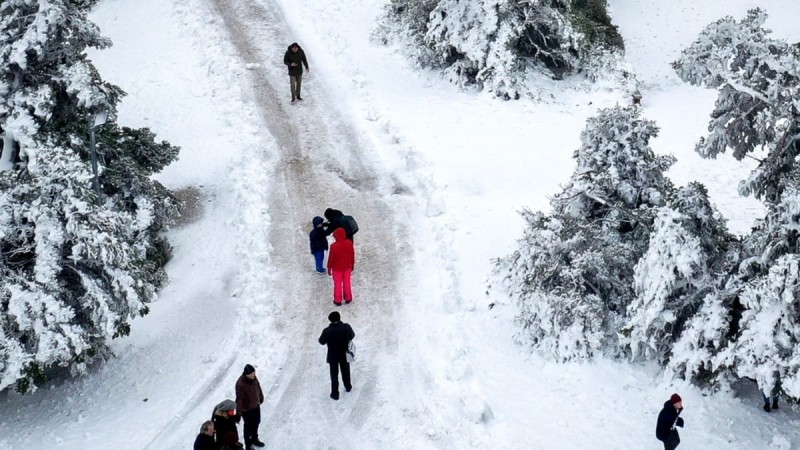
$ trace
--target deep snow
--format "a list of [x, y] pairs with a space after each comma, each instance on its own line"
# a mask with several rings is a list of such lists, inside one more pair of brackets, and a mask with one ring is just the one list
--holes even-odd
[[[353, 126], [376, 188], [342, 200], [356, 217], [370, 217], [380, 204], [397, 237], [397, 287], [381, 289], [369, 305], [370, 286], [391, 284], [385, 279], [359, 280], [365, 300], [342, 312], [358, 334], [360, 361], [353, 366], [356, 394], [337, 403], [328, 400], [324, 352], [310, 340], [306, 329], [322, 329], [328, 309], [328, 282], [299, 275], [289, 279], [276, 261], [293, 252], [303, 256], [307, 228], [291, 220], [297, 237], [274, 246], [270, 233], [287, 226], [283, 208], [276, 209], [274, 187], [281, 183], [281, 138], [266, 125], [253, 70], [262, 66], [266, 77], [283, 70], [278, 50], [243, 61], [213, 7], [229, 3], [221, 0], [105, 0], [93, 16], [115, 47], [90, 55], [105, 78], [129, 92], [121, 105], [120, 123], [148, 127], [182, 149], [181, 160], [158, 177], [172, 189], [195, 187], [200, 196], [201, 217], [169, 233], [177, 251], [168, 269], [172, 281], [148, 316], [133, 323], [131, 336], [114, 342], [115, 358], [83, 378], [50, 386], [26, 397], [11, 393], [0, 396], [5, 414], [0, 419], [0, 448], [20, 449], [145, 448], [187, 448], [215, 403], [232, 395], [234, 381], [245, 361], [256, 365], [267, 396], [261, 434], [271, 448], [659, 448], [653, 436], [655, 418], [663, 401], [675, 390], [682, 394], [686, 408], [681, 448], [800, 448], [800, 418], [788, 407], [767, 416], [751, 386], [707, 396], [696, 388], [656, 376], [654, 368], [611, 362], [558, 365], [530, 355], [513, 343], [514, 304], [485, 292], [493, 258], [508, 254], [521, 230], [520, 208], [542, 209], [573, 170], [571, 156], [586, 118], [598, 108], [628, 101], [623, 92], [605, 87], [556, 93], [549, 103], [501, 102], [484, 93], [461, 92], [432, 73], [416, 71], [394, 48], [374, 46], [369, 39], [383, 0], [253, 0], [252, 28], [301, 42], [313, 69], [304, 82], [305, 103], [275, 110], [285, 112], [303, 136]], [[704, 183], [734, 232], [744, 233], [761, 210], [757, 202], [736, 196], [736, 183], [750, 168], [727, 157], [705, 162], [693, 153], [694, 143], [704, 132], [716, 93], [681, 84], [668, 65], [704, 25], [728, 13], [740, 18], [750, 6], [764, 7], [777, 36], [800, 42], [800, 11], [792, 0], [732, 1], [611, 0], [611, 13], [626, 40], [629, 61], [643, 86], [643, 113], [662, 128], [652, 148], [679, 158], [669, 175], [679, 185], [695, 179]], [[348, 149], [333, 141], [324, 150], [303, 147], [311, 166], [365, 179], [349, 159]], [[356, 241], [364, 265], [380, 260], [369, 244], [369, 222]], [[288, 25], [258, 23], [258, 11], [276, 11], [271, 5], [280, 5]], [[319, 294], [290, 301], [310, 303], [295, 310], [284, 298], [295, 289]], [[336, 200], [319, 195], [306, 208], [320, 212]], [[288, 43], [263, 41], [257, 49], [285, 48]]]

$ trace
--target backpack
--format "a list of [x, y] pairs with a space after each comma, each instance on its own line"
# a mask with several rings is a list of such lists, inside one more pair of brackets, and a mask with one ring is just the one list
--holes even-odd
[[355, 235], [358, 232], [359, 228], [357, 223], [353, 217], [348, 215], [342, 216], [343, 227], [349, 234], [351, 236]]

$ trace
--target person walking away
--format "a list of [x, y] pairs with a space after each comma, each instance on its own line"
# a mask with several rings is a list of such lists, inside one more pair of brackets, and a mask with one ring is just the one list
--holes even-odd
[[258, 429], [261, 421], [260, 406], [263, 402], [264, 398], [262, 389], [256, 375], [255, 369], [252, 365], [246, 364], [242, 374], [237, 381], [235, 386], [236, 398], [236, 405], [242, 417], [244, 423], [243, 428], [244, 444], [246, 450], [252, 450], [253, 446], [260, 447], [266, 445], [258, 439]]
[[193, 450], [219, 450], [219, 447], [214, 439], [215, 428], [213, 422], [209, 420], [205, 422], [201, 425], [200, 431], [194, 443]]
[[301, 96], [301, 89], [303, 70], [303, 65], [308, 72], [310, 72], [309, 66], [304, 52], [296, 41], [289, 46], [284, 56], [284, 64], [287, 65], [290, 79], [290, 86], [292, 99], [291, 102], [293, 103], [297, 100], [303, 100]]
[[350, 392], [352, 388], [350, 368], [346, 354], [349, 342], [353, 339], [355, 335], [352, 327], [348, 324], [341, 321], [340, 314], [335, 311], [330, 313], [328, 317], [330, 324], [323, 330], [319, 340], [320, 345], [327, 345], [327, 354], [326, 361], [329, 365], [330, 370], [331, 386], [330, 398], [338, 400], [340, 396], [339, 391], [339, 372], [341, 368], [342, 382], [345, 388], [346, 392]]
[[656, 435], [657, 439], [663, 442], [665, 450], [672, 450], [676, 449], [680, 442], [679, 434], [676, 427], [684, 427], [684, 420], [679, 416], [683, 409], [682, 398], [675, 392], [665, 403], [658, 416], [656, 428]]
[[316, 270], [319, 273], [326, 273], [326, 270], [323, 264], [325, 252], [329, 249], [327, 239], [323, 225], [324, 219], [316, 215], [312, 220], [313, 228], [309, 235], [310, 247], [311, 252], [315, 258]]
[[215, 406], [213, 411], [211, 420], [215, 428], [216, 440], [216, 444], [220, 450], [240, 450], [244, 447], [239, 441], [237, 425], [241, 417], [237, 414], [235, 401], [226, 399]]
[[343, 300], [348, 304], [352, 302], [353, 298], [351, 283], [352, 273], [354, 269], [355, 261], [354, 243], [346, 237], [345, 229], [337, 228], [333, 234], [335, 241], [330, 247], [327, 266], [328, 274], [332, 277], [334, 285], [333, 292], [334, 297], [333, 301], [335, 305], [340, 306]]

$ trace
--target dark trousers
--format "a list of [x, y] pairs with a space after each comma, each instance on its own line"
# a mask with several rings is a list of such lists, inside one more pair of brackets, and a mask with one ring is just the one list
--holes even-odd
[[344, 385], [346, 390], [351, 389], [350, 367], [348, 362], [344, 362], [334, 363], [329, 363], [330, 368], [331, 386], [331, 394], [339, 394], [339, 385], [338, 380], [340, 367], [341, 367], [342, 381]]
[[680, 439], [676, 431], [674, 431], [663, 441], [665, 450], [675, 450], [678, 446], [680, 442]]
[[321, 273], [326, 271], [323, 265], [325, 251], [321, 250], [313, 253], [315, 259], [316, 267], [316, 271]]
[[247, 448], [252, 444], [258, 440], [258, 429], [261, 421], [260, 406], [242, 413], [243, 425], [243, 432], [245, 448]]
[[290, 87], [291, 91], [292, 99], [300, 99], [301, 97], [302, 73], [297, 75], [290, 75]]

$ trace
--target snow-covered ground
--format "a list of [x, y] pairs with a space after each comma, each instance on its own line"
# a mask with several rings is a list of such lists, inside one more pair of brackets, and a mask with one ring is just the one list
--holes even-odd
[[[528, 448], [557, 449], [660, 448], [654, 438], [655, 416], [672, 391], [681, 392], [686, 407], [681, 449], [800, 448], [800, 417], [787, 406], [767, 416], [752, 388], [707, 395], [693, 387], [658, 377], [655, 368], [612, 362], [558, 365], [528, 354], [513, 343], [515, 307], [502, 297], [486, 295], [492, 259], [508, 254], [521, 230], [520, 208], [548, 209], [548, 200], [568, 178], [585, 119], [601, 107], [629, 102], [621, 90], [559, 92], [551, 103], [501, 102], [487, 94], [461, 92], [432, 73], [415, 70], [394, 48], [375, 46], [370, 40], [383, 0], [241, 0], [252, 22], [245, 27], [265, 35], [248, 47], [230, 37], [220, 16], [229, 0], [104, 0], [92, 17], [116, 46], [91, 55], [104, 77], [129, 92], [120, 109], [121, 124], [151, 127], [162, 138], [182, 147], [181, 159], [159, 177], [169, 187], [198, 193], [198, 217], [170, 232], [176, 255], [169, 267], [171, 282], [148, 316], [133, 323], [131, 336], [114, 343], [116, 358], [81, 379], [59, 383], [27, 396], [1, 395], [0, 449], [159, 449], [188, 448], [214, 404], [233, 394], [233, 383], [246, 362], [255, 364], [267, 395], [260, 434], [271, 448]], [[742, 16], [747, 9], [759, 5], [771, 15], [768, 24], [778, 37], [800, 42], [800, 11], [795, 0], [611, 0], [611, 13], [626, 41], [628, 60], [642, 84], [644, 114], [662, 127], [653, 149], [679, 158], [669, 174], [678, 185], [695, 179], [704, 183], [734, 232], [744, 233], [761, 210], [759, 203], [736, 196], [736, 184], [750, 168], [727, 157], [708, 162], [693, 154], [694, 142], [704, 133], [716, 93], [681, 84], [668, 65], [704, 25], [724, 15]], [[329, 305], [327, 280], [306, 274], [287, 278], [282, 260], [292, 251], [311, 268], [303, 223], [287, 220], [287, 208], [277, 208], [275, 186], [283, 182], [283, 139], [275, 129], [297, 129], [303, 158], [313, 170], [333, 168], [340, 179], [356, 184], [369, 175], [376, 185], [340, 199], [356, 218], [372, 218], [381, 207], [398, 238], [394, 267], [368, 267], [381, 259], [368, 240], [380, 234], [360, 219], [358, 287], [364, 298], [342, 311], [357, 332], [361, 361], [353, 365], [355, 394], [336, 403], [328, 399], [324, 354], [306, 330], [323, 328]], [[259, 82], [283, 71], [281, 51], [294, 39], [304, 47], [312, 69], [304, 81], [305, 102], [288, 108], [285, 78], [272, 102], [259, 98]], [[319, 213], [337, 200], [315, 192], [314, 184], [335, 182], [326, 178], [303, 180], [313, 195], [302, 207]], [[362, 171], [339, 141], [351, 136], [365, 152]], [[282, 226], [297, 236], [276, 245], [272, 236]], [[290, 298], [304, 307], [287, 305], [285, 296], [319, 291], [310, 298]], [[384, 272], [397, 273], [392, 281], [363, 279]], [[281, 12], [288, 24], [260, 22]], [[330, 143], [315, 141], [317, 135], [333, 136]], [[288, 42], [268, 42], [277, 35]]]

